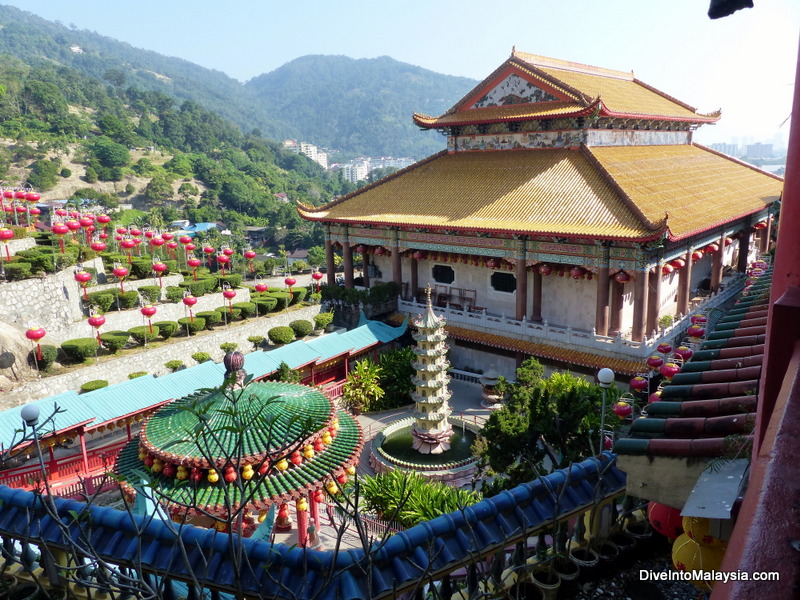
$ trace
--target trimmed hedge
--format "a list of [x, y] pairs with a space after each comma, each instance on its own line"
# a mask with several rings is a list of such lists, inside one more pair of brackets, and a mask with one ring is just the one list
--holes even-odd
[[165, 367], [171, 371], [169, 372], [174, 372], [181, 369], [185, 366], [181, 360], [175, 359], [169, 361], [164, 364]]
[[146, 376], [150, 373], [143, 371], [136, 371], [138, 372], [133, 372], [128, 375], [128, 379], [131, 380], [139, 377]]
[[51, 368], [57, 357], [58, 353], [58, 348], [51, 345], [40, 345], [42, 358], [39, 361], [36, 349], [32, 349], [28, 356], [28, 361], [30, 365], [38, 365], [39, 370], [47, 372]]
[[161, 298], [162, 288], [158, 286], [154, 285], [148, 285], [146, 286], [140, 286], [138, 289], [138, 293], [144, 298], [147, 303], [151, 304], [155, 304], [159, 302]]
[[109, 311], [116, 298], [115, 290], [106, 290], [102, 291], [92, 292], [88, 294], [88, 305], [102, 314], [104, 314]]
[[81, 393], [84, 393], [107, 387], [110, 383], [106, 380], [94, 380], [92, 381], [88, 381], [81, 385], [80, 390]]
[[143, 345], [148, 342], [151, 342], [157, 338], [159, 334], [159, 330], [157, 326], [153, 325], [152, 333], [151, 334], [149, 326], [137, 326], [129, 329], [128, 331], [134, 340], [141, 345]]
[[313, 317], [314, 322], [317, 329], [323, 329], [327, 327], [333, 320], [334, 314], [332, 310], [327, 312], [321, 312]]
[[61, 347], [68, 359], [74, 362], [83, 362], [88, 358], [94, 356], [99, 347], [98, 341], [93, 337], [89, 338], [78, 338], [66, 341], [61, 344]]
[[314, 327], [311, 321], [305, 320], [296, 320], [289, 323], [289, 327], [291, 328], [294, 333], [295, 337], [299, 339], [304, 337], [310, 334]]
[[241, 315], [241, 309], [234, 307], [230, 308], [226, 306], [222, 306], [214, 309], [216, 311], [220, 314], [223, 320], [228, 322], [239, 319]]
[[203, 278], [196, 281], [191, 279], [187, 279], [177, 284], [183, 289], [188, 290], [194, 296], [199, 297], [211, 292], [216, 288], [216, 279], [210, 278]]
[[129, 332], [125, 331], [111, 331], [100, 334], [101, 343], [104, 348], [112, 354], [115, 354], [126, 346], [130, 338]]
[[275, 298], [270, 296], [265, 296], [261, 297], [251, 298], [251, 302], [255, 304], [259, 315], [265, 315], [270, 312], [272, 312], [276, 307], [279, 301]]
[[118, 293], [117, 296], [120, 306], [124, 310], [134, 308], [138, 304], [139, 296], [138, 291], [134, 290], [130, 290]]
[[206, 319], [206, 329], [211, 329], [215, 325], [219, 324], [222, 320], [222, 316], [219, 312], [215, 311], [204, 311], [196, 313], [196, 316]]
[[180, 287], [176, 286], [167, 286], [166, 291], [166, 297], [169, 302], [173, 303], [177, 303], [181, 302], [184, 296], [184, 289]]
[[195, 360], [196, 362], [201, 363], [205, 362], [209, 360], [210, 360], [210, 354], [209, 354], [205, 352], [196, 352], [191, 355], [191, 358]]
[[52, 249], [42, 250], [34, 248], [16, 252], [16, 256], [26, 260], [23, 261], [31, 264], [31, 271], [35, 273], [40, 272], [52, 273], [56, 271], [55, 258]]
[[11, 281], [27, 279], [31, 277], [31, 264], [24, 262], [5, 262], [5, 270], [6, 278]]
[[158, 327], [159, 334], [165, 341], [171, 337], [178, 331], [179, 325], [177, 321], [161, 321], [153, 323], [153, 328]]
[[295, 288], [292, 292], [292, 296], [291, 305], [299, 304], [304, 300], [307, 294], [307, 288]]
[[275, 344], [286, 344], [291, 343], [295, 338], [294, 330], [290, 327], [284, 326], [272, 327], [268, 332], [268, 336], [271, 342]]
[[188, 317], [184, 317], [177, 319], [182, 331], [186, 331], [188, 327], [189, 335], [192, 335], [201, 330], [205, 327], [206, 323], [204, 318], [195, 316], [194, 321], [193, 321]]
[[291, 295], [287, 292], [268, 292], [269, 296], [276, 299], [277, 304], [275, 309], [279, 311], [286, 309], [289, 305], [291, 300]]
[[223, 288], [223, 283], [228, 283], [231, 288], [236, 288], [240, 287], [242, 282], [243, 276], [240, 274], [234, 273], [224, 275], [224, 277], [219, 274], [216, 278], [217, 283], [215, 289], [221, 291]]
[[240, 302], [238, 303], [234, 303], [233, 306], [234, 310], [237, 308], [241, 310], [242, 319], [246, 319], [256, 315], [257, 310], [256, 305], [252, 302]]

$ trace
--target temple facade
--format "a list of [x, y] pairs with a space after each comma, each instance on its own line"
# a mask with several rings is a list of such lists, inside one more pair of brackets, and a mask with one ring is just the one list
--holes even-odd
[[574, 369], [608, 366], [620, 373], [634, 373], [662, 339], [678, 336], [690, 313], [740, 289], [748, 260], [768, 248], [773, 209], [783, 187], [781, 178], [692, 142], [692, 132], [699, 126], [716, 122], [721, 113], [706, 114], [640, 81], [632, 74], [513, 51], [510, 58], [442, 116], [413, 115], [416, 125], [446, 134], [446, 150], [321, 207], [300, 206], [301, 217], [325, 224], [328, 284], [335, 285], [333, 253], [342, 251], [345, 287], [354, 286], [353, 253], [362, 256], [364, 286], [391, 281], [399, 285], [399, 311], [417, 315], [424, 310], [424, 288], [433, 287], [435, 308], [446, 316], [453, 348], [451, 359], [456, 367], [486, 365], [481, 347], [509, 356], [507, 360], [493, 360], [502, 374], [513, 374], [514, 360], [530, 354]]

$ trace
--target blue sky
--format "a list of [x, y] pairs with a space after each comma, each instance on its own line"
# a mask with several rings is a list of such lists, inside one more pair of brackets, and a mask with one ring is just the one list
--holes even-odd
[[99, 0], [0, 0], [48, 19], [94, 31], [163, 54], [180, 57], [244, 81], [306, 54], [338, 54], [360, 59], [385, 55], [438, 72], [483, 79], [507, 58], [513, 46], [527, 52], [627, 71], [633, 70], [638, 78], [706, 112], [722, 107], [723, 117], [719, 125], [702, 127], [695, 138], [702, 143], [752, 137], [757, 141], [770, 141], [777, 133], [787, 139], [800, 26], [800, 3], [796, 0], [755, 0], [756, 7], [713, 22], [706, 17], [709, 0], [483, 0], [404, 0], [400, 1], [260, 0], [138, 0], [134, 2]]

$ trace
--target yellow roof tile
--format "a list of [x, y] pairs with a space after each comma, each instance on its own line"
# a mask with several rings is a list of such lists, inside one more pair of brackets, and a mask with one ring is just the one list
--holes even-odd
[[319, 208], [301, 207], [300, 214], [308, 219], [341, 222], [427, 226], [452, 229], [540, 233], [624, 239], [648, 239], [654, 236], [654, 226], [643, 223], [580, 151], [564, 149], [523, 150], [438, 154], [397, 174]]
[[779, 198], [783, 185], [782, 179], [706, 148], [694, 145], [636, 146], [594, 147], [587, 149], [597, 160], [646, 218], [652, 221], [660, 221], [668, 213], [667, 225], [673, 238], [679, 239], [762, 209]]
[[439, 117], [435, 117], [414, 113], [414, 121], [421, 126], [443, 127], [459, 124], [486, 123], [531, 118], [537, 118], [570, 115], [587, 110], [585, 106], [577, 102], [555, 102], [551, 101], [532, 104], [524, 104], [496, 107], [479, 108], [453, 113], [447, 113]]

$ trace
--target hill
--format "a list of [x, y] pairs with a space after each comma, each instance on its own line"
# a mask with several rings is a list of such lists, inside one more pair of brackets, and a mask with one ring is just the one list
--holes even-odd
[[236, 124], [246, 132], [257, 131], [260, 135], [277, 140], [290, 137], [341, 150], [349, 155], [408, 155], [419, 159], [443, 148], [444, 142], [438, 134], [417, 132], [411, 121], [412, 111], [439, 114], [451, 106], [475, 84], [472, 80], [438, 74], [385, 57], [359, 60], [335, 56], [305, 56], [243, 84], [219, 71], [204, 68], [188, 61], [141, 49], [91, 31], [67, 28], [13, 7], [0, 5], [0, 53], [16, 57], [29, 66], [65, 66], [97, 79], [117, 89], [135, 88], [162, 93], [181, 101], [189, 100]]

